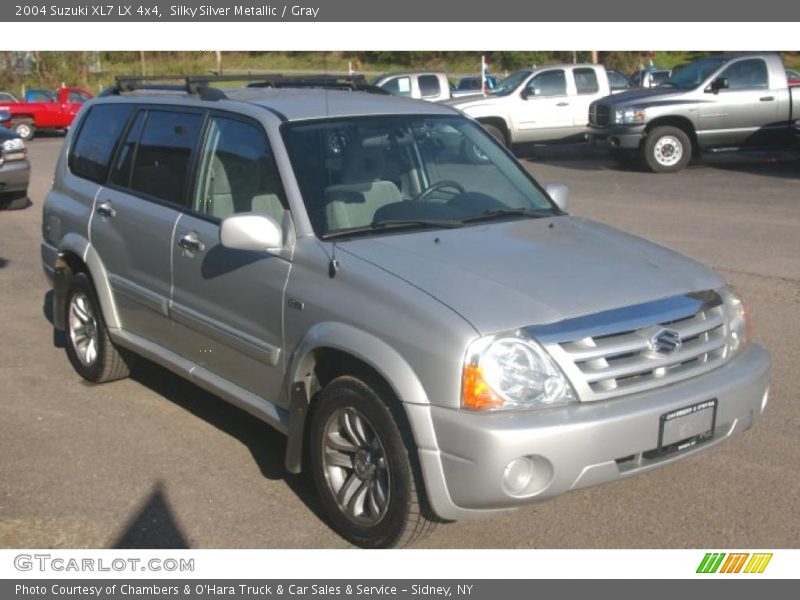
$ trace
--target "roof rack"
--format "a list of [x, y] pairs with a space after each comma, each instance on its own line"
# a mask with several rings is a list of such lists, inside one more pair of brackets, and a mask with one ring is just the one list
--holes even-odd
[[228, 98], [223, 90], [209, 86], [214, 82], [247, 82], [246, 88], [316, 88], [358, 91], [381, 94], [390, 94], [382, 88], [368, 84], [364, 75], [313, 75], [291, 76], [280, 74], [262, 74], [256, 75], [242, 74], [238, 75], [160, 76], [116, 76], [115, 84], [102, 91], [98, 96], [110, 96], [140, 90], [157, 90], [181, 92], [197, 96], [201, 99], [214, 101]]

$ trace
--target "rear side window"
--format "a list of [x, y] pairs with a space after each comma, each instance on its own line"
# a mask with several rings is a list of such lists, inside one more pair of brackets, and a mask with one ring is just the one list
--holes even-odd
[[576, 88], [578, 94], [593, 94], [599, 92], [599, 86], [596, 74], [594, 69], [586, 68], [579, 68], [573, 70]]
[[130, 183], [130, 189], [176, 204], [182, 204], [192, 155], [203, 121], [202, 114], [171, 111], [152, 110], [148, 112], [134, 157]]
[[111, 159], [119, 137], [124, 128], [133, 109], [133, 105], [125, 104], [106, 104], [92, 107], [84, 120], [70, 154], [68, 163], [71, 171], [78, 176], [99, 183], [105, 183], [107, 176]]
[[439, 78], [435, 75], [420, 75], [418, 80], [421, 96], [424, 97], [438, 96], [440, 93], [440, 87]]

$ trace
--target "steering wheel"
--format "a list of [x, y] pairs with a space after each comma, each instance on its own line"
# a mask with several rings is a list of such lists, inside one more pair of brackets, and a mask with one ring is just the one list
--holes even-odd
[[456, 181], [450, 180], [442, 180], [433, 184], [423, 192], [417, 196], [416, 201], [427, 201], [432, 194], [439, 190], [449, 188], [456, 190], [458, 194], [464, 193], [465, 191], [464, 187]]

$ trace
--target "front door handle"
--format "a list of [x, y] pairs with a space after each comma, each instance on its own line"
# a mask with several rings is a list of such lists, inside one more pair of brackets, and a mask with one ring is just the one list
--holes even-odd
[[774, 101], [776, 97], [772, 96], [765, 96], [760, 98], [760, 101], [765, 102], [770, 101]]
[[569, 103], [567, 102], [560, 102], [555, 105], [561, 107], [568, 106], [569, 106]]
[[177, 242], [179, 246], [183, 248], [192, 252], [202, 252], [205, 250], [205, 246], [197, 237], [196, 233], [190, 233], [179, 238]]
[[105, 201], [96, 206], [96, 212], [100, 215], [107, 218], [111, 218], [116, 216], [116, 212], [113, 207], [110, 201]]

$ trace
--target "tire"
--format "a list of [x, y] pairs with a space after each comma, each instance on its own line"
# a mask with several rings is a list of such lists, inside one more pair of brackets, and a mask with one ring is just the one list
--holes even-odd
[[[468, 140], [464, 140], [464, 145], [462, 151], [467, 162], [474, 164], [483, 164], [488, 161], [488, 157], [476, 146]], [[482, 123], [483, 128], [503, 146], [508, 148], [508, 142], [505, 133], [498, 127], [494, 125], [486, 123]]]
[[31, 119], [22, 119], [20, 120], [12, 121], [12, 127], [21, 138], [25, 141], [28, 141], [34, 138], [36, 127]]
[[498, 127], [494, 125], [486, 123], [483, 123], [482, 125], [484, 129], [502, 145], [505, 147], [508, 147], [508, 141], [504, 132]]
[[680, 171], [687, 165], [692, 155], [692, 144], [688, 135], [681, 129], [669, 126], [655, 128], [648, 134], [643, 147], [644, 155], [644, 161], [649, 170], [655, 173], [668, 173]]
[[93, 284], [86, 274], [78, 273], [71, 280], [66, 297], [66, 353], [71, 364], [81, 377], [93, 383], [102, 383], [124, 378], [130, 374], [129, 366], [126, 359], [110, 340]]
[[325, 512], [334, 529], [352, 543], [365, 548], [382, 548], [409, 545], [432, 531], [437, 523], [418, 491], [422, 489], [415, 474], [414, 442], [405, 443], [399, 420], [392, 414], [390, 394], [377, 385], [370, 386], [364, 380], [350, 376], [342, 376], [332, 381], [320, 392], [315, 401], [309, 431], [309, 453], [313, 477]]
[[26, 208], [28, 205], [28, 197], [25, 191], [21, 195], [17, 193], [15, 194], [8, 194], [9, 198], [3, 198], [0, 195], [0, 208], [7, 210], [18, 210]]

